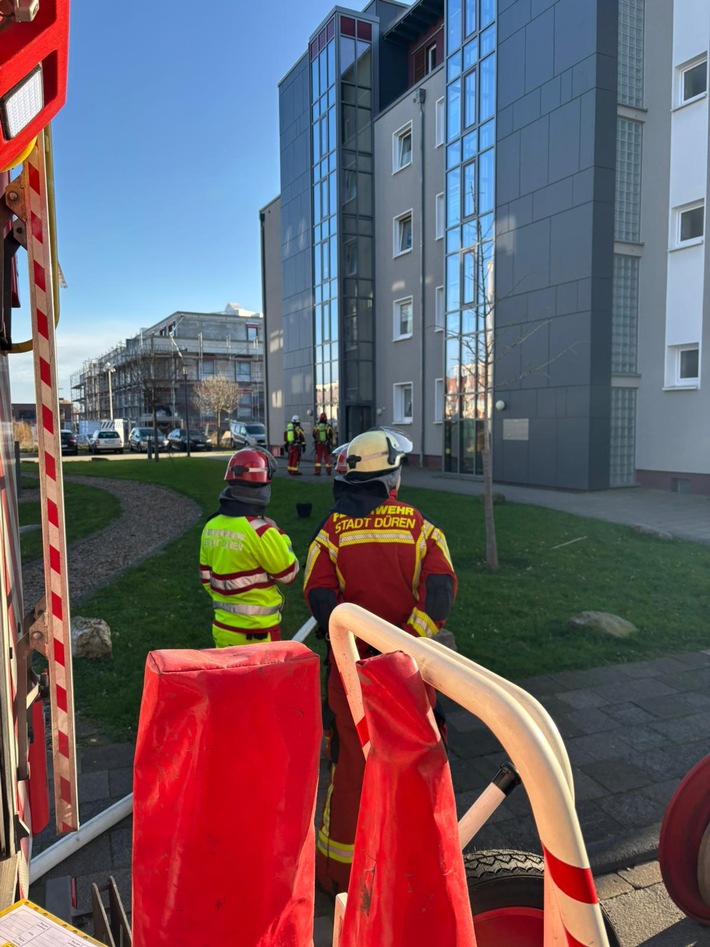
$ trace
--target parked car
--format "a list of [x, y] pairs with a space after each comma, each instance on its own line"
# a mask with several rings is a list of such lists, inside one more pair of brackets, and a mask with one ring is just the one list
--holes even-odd
[[[154, 431], [152, 427], [136, 427], [131, 430], [128, 440], [128, 446], [130, 451], [146, 452], [149, 447], [153, 450], [152, 444], [154, 439]], [[157, 435], [157, 447], [158, 451], [168, 449], [169, 445], [167, 437], [162, 431], [158, 430]]]
[[61, 444], [61, 454], [78, 455], [78, 444], [76, 435], [72, 431], [66, 430], [60, 430]]
[[232, 449], [238, 449], [248, 446], [257, 446], [266, 447], [266, 434], [265, 427], [262, 423], [254, 422], [245, 422], [231, 421], [230, 425], [231, 443]]
[[[167, 437], [168, 442], [171, 449], [176, 450], [186, 451], [188, 439], [186, 429], [178, 428], [170, 432]], [[212, 445], [202, 432], [190, 428], [189, 433], [189, 442], [190, 450], [199, 450], [212, 451]]]
[[92, 453], [107, 452], [123, 453], [124, 448], [123, 441], [119, 433], [114, 430], [95, 430], [90, 436], [88, 440], [89, 451]]

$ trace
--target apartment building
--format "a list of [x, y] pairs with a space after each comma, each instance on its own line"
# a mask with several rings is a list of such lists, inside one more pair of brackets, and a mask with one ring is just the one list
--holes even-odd
[[533, 0], [419, 0], [410, 6], [376, 0], [359, 12], [336, 7], [307, 39], [303, 55], [280, 83], [281, 192], [262, 221], [266, 332], [279, 338], [278, 363], [267, 353], [270, 392], [278, 392], [281, 416], [329, 413], [344, 441], [373, 423], [397, 424], [412, 434], [417, 461], [451, 473], [480, 475], [483, 425], [492, 424], [494, 475], [501, 482], [585, 490], [646, 484], [674, 490], [710, 493], [709, 393], [702, 385], [703, 337], [710, 319], [705, 219], [708, 179], [708, 65], [710, 7], [705, 0]]
[[264, 339], [262, 314], [245, 309], [234, 303], [229, 303], [222, 312], [208, 313], [178, 311], [120, 343], [98, 357], [86, 359], [80, 372], [72, 377], [71, 384], [79, 420], [97, 420], [107, 418], [126, 418], [134, 424], [152, 423], [153, 401], [163, 424], [174, 427], [215, 419], [206, 415], [194, 397], [195, 385], [204, 379], [222, 375], [240, 387], [240, 400], [232, 415], [235, 419], [264, 421]]

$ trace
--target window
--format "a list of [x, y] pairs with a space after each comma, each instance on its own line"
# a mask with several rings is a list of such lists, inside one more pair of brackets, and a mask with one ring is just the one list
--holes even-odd
[[699, 346], [696, 344], [669, 346], [668, 362], [669, 374], [669, 387], [697, 387], [699, 379]]
[[440, 146], [444, 143], [445, 137], [445, 101], [443, 97], [436, 101], [435, 106], [435, 143], [436, 147]]
[[412, 234], [412, 212], [411, 210], [394, 219], [394, 257], [411, 251], [413, 243]]
[[681, 348], [679, 352], [679, 378], [680, 382], [697, 380], [699, 373], [699, 350], [696, 346], [691, 348]]
[[358, 268], [357, 240], [351, 240], [345, 243], [344, 251], [345, 259], [345, 272], [346, 276], [353, 276], [357, 274]]
[[445, 225], [445, 216], [444, 193], [442, 192], [436, 195], [436, 239], [442, 239], [444, 235]]
[[394, 301], [394, 329], [393, 340], [398, 340], [411, 337], [413, 329], [413, 303], [412, 296]]
[[251, 381], [251, 362], [245, 361], [238, 361], [236, 364], [236, 380], [244, 382]]
[[395, 423], [411, 423], [413, 418], [412, 407], [413, 409], [413, 387], [412, 383], [402, 383], [393, 385], [394, 399], [394, 417], [393, 419]]
[[676, 236], [677, 246], [692, 244], [701, 241], [704, 235], [704, 202], [700, 202], [682, 208], [677, 211], [677, 227]]
[[427, 73], [433, 71], [437, 65], [437, 47], [435, 43], [427, 47], [426, 54]]
[[393, 174], [408, 166], [412, 163], [412, 127], [410, 122], [408, 125], [400, 129], [393, 134]]
[[215, 372], [215, 363], [213, 358], [205, 358], [202, 360], [201, 371], [201, 376], [202, 378], [214, 376]]
[[444, 398], [444, 382], [443, 378], [435, 378], [434, 405], [434, 422], [439, 423], [443, 422]]
[[443, 331], [445, 325], [444, 292], [444, 285], [440, 286], [437, 286], [435, 292], [435, 331]]
[[680, 69], [680, 89], [679, 104], [684, 104], [698, 98], [706, 93], [708, 87], [707, 64], [707, 55], [702, 60], [687, 64]]
[[256, 325], [247, 325], [246, 329], [247, 335], [247, 341], [257, 341], [259, 337], [259, 327]]

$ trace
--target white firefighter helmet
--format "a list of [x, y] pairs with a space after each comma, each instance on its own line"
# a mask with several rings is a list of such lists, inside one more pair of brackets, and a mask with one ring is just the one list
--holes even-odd
[[357, 436], [349, 442], [346, 460], [345, 480], [356, 481], [372, 479], [399, 470], [403, 456], [411, 452], [413, 445], [408, 437], [395, 429], [386, 427], [378, 427], [369, 430]]
[[336, 447], [332, 451], [332, 457], [336, 475], [344, 475], [348, 470], [346, 460], [348, 452], [349, 443], [345, 443]]
[[297, 415], [293, 415], [292, 419], [291, 420], [292, 423], [300, 423], [300, 417]]

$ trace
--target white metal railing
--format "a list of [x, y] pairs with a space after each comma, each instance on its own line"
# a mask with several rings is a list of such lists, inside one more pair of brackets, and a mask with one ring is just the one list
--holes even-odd
[[[481, 719], [501, 743], [521, 777], [529, 798], [545, 855], [545, 881], [544, 942], [546, 947], [569, 942], [569, 936], [590, 947], [608, 947], [608, 942], [574, 805], [571, 770], [565, 749], [556, 727], [546, 710], [533, 697], [511, 683], [438, 643], [427, 638], [416, 638], [353, 604], [341, 604], [332, 612], [329, 624], [330, 644], [339, 669], [356, 726], [364, 719], [364, 706], [356, 664], [359, 659], [355, 635], [382, 653], [401, 651], [411, 656], [416, 662], [422, 679]], [[337, 895], [334, 947], [341, 931], [347, 895]], [[362, 749], [367, 754], [369, 747], [367, 743]]]

